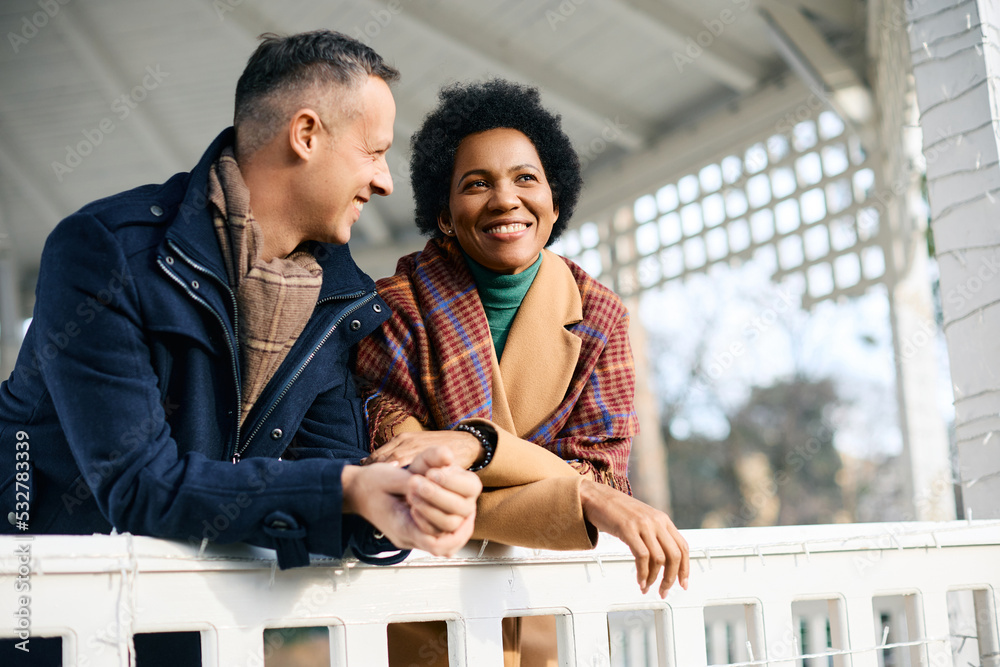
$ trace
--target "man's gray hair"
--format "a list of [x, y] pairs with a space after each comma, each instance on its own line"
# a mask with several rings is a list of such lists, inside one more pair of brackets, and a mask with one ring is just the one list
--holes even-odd
[[389, 84], [399, 78], [399, 71], [389, 65], [370, 47], [341, 33], [326, 29], [282, 37], [271, 32], [260, 35], [261, 43], [249, 59], [236, 87], [234, 121], [237, 139], [236, 152], [238, 158], [252, 155], [282, 130], [294, 112], [305, 107], [315, 109], [329, 130], [357, 110], [350, 94], [371, 76], [377, 76]]

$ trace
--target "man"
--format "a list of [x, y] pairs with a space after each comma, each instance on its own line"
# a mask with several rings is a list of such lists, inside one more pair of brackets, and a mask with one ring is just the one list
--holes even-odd
[[387, 464], [362, 467], [353, 465], [368, 453], [365, 423], [348, 364], [351, 347], [385, 320], [388, 313], [370, 278], [354, 264], [346, 244], [367, 200], [393, 191], [385, 156], [391, 144], [395, 106], [388, 86], [399, 74], [368, 47], [336, 32], [320, 31], [282, 38], [266, 34], [237, 84], [234, 127], [221, 133], [192, 172], [92, 203], [60, 223], [47, 240], [41, 263], [34, 316], [11, 378], [0, 387], [0, 453], [8, 466], [0, 475], [3, 532], [78, 534], [116, 531], [190, 541], [245, 542], [275, 548], [281, 568], [307, 565], [309, 552], [340, 557], [349, 546], [363, 560], [396, 549], [419, 548], [441, 555], [452, 555], [471, 535], [480, 483], [474, 474], [456, 467], [450, 452], [438, 447], [405, 469]]

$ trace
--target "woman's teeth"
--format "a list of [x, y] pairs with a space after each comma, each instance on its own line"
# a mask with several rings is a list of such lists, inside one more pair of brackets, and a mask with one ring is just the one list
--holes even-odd
[[361, 212], [364, 206], [364, 202], [358, 198], [354, 198], [353, 203], [354, 206], [359, 213]]
[[505, 234], [517, 232], [526, 229], [528, 226], [524, 223], [514, 223], [512, 224], [507, 224], [498, 226], [487, 230], [487, 233], [492, 234]]

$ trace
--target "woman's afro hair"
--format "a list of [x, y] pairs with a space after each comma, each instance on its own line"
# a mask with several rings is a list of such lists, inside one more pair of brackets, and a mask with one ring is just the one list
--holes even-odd
[[433, 237], [443, 236], [438, 226], [438, 215], [448, 207], [455, 154], [460, 143], [467, 135], [499, 128], [516, 129], [528, 137], [538, 153], [556, 205], [559, 209], [559, 216], [554, 224], [549, 243], [555, 241], [565, 229], [578, 201], [582, 185], [579, 159], [567, 135], [562, 131], [560, 117], [542, 108], [538, 89], [498, 79], [484, 82], [452, 85], [441, 89], [439, 106], [426, 117], [422, 126], [411, 138], [410, 176], [415, 200], [415, 217], [417, 226], [422, 234]]

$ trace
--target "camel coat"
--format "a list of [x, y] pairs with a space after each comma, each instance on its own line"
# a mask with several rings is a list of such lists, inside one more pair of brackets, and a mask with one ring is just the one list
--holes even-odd
[[[584, 518], [579, 489], [584, 477], [566, 461], [536, 444], [519, 438], [549, 417], [562, 400], [571, 381], [581, 347], [580, 339], [564, 327], [582, 320], [582, 303], [577, 283], [564, 261], [543, 249], [543, 263], [511, 326], [502, 360], [492, 357], [493, 420], [468, 420], [474, 426], [477, 422], [491, 424], [498, 432], [498, 446], [492, 462], [479, 473], [485, 489], [478, 502], [474, 539], [486, 539], [511, 545], [561, 550], [585, 550], [597, 545], [597, 531]], [[554, 617], [505, 618], [503, 625], [505, 667], [548, 667], [557, 665]], [[444, 622], [392, 624], [389, 631], [391, 667], [447, 666], [446, 627]], [[395, 432], [422, 430], [420, 422], [409, 416]]]

